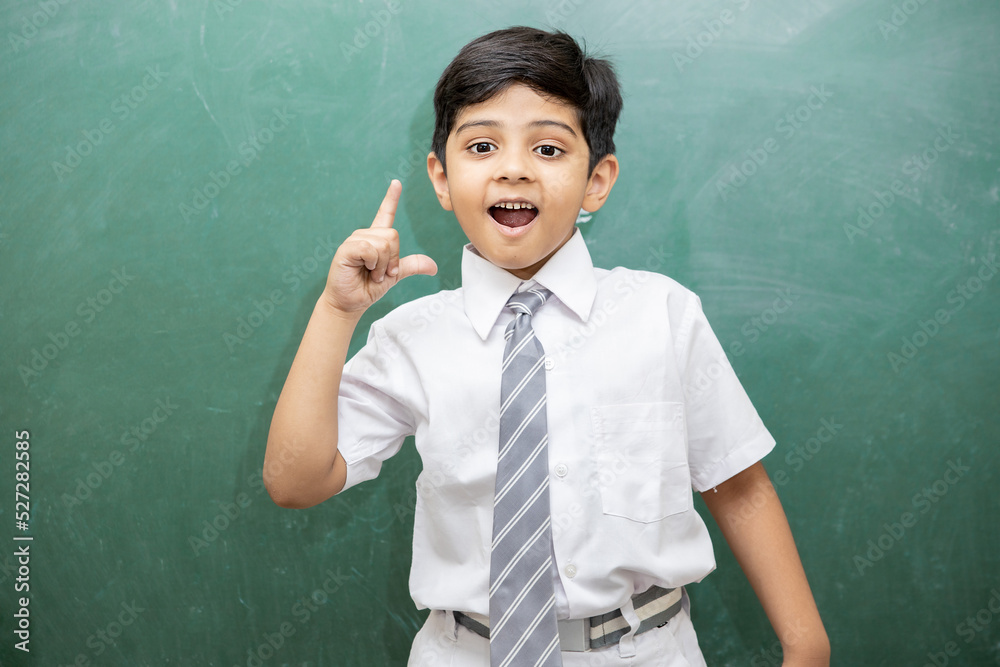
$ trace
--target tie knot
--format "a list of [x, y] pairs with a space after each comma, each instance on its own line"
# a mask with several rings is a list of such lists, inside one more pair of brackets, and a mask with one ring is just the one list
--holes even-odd
[[545, 303], [552, 292], [543, 287], [537, 286], [530, 289], [519, 292], [510, 297], [506, 305], [517, 313], [532, 316], [537, 309]]

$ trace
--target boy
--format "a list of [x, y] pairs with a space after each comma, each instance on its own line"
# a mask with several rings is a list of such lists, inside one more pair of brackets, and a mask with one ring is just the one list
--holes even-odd
[[692, 505], [692, 487], [700, 491], [736, 555], [783, 644], [785, 665], [828, 665], [830, 647], [779, 502], [759, 461], [775, 445], [735, 376], [693, 293], [663, 275], [640, 271], [595, 269], [574, 222], [580, 210], [595, 211], [606, 201], [619, 173], [612, 138], [622, 102], [611, 64], [585, 55], [571, 37], [518, 26], [486, 35], [468, 44], [444, 71], [435, 91], [436, 127], [427, 170], [442, 207], [453, 212], [469, 241], [463, 252], [461, 289], [432, 295], [401, 306], [371, 326], [367, 345], [345, 365], [348, 344], [362, 313], [400, 279], [436, 273], [436, 264], [426, 255], [399, 256], [398, 234], [391, 228], [402, 185], [393, 180], [371, 227], [355, 231], [338, 250], [274, 412], [264, 465], [268, 493], [282, 507], [310, 507], [376, 474], [412, 433], [424, 466], [418, 480], [410, 590], [417, 607], [432, 610], [411, 648], [410, 665], [704, 665], [682, 586], [703, 579], [715, 566], [709, 534]]

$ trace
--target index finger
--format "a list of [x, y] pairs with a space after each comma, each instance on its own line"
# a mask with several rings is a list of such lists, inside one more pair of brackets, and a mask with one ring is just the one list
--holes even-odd
[[394, 218], [401, 193], [402, 185], [398, 179], [393, 179], [390, 183], [389, 187], [370, 228], [391, 228], [394, 222]]

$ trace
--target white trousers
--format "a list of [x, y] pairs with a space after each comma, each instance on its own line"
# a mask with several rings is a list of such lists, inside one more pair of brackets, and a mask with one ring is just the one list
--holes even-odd
[[[624, 658], [620, 656], [619, 646], [615, 645], [587, 652], [562, 652], [563, 667], [706, 667], [690, 617], [690, 602], [685, 591], [682, 608], [665, 626], [634, 636], [635, 656]], [[454, 615], [449, 611], [434, 610], [430, 613], [425, 623], [414, 639], [407, 667], [490, 667], [489, 641], [454, 621]]]

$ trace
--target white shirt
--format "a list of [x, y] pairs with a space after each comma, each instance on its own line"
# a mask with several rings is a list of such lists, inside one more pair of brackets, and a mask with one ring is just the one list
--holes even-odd
[[[554, 294], [533, 316], [532, 325], [546, 353], [548, 448], [558, 618], [583, 618], [610, 611], [650, 586], [676, 587], [700, 580], [716, 567], [710, 536], [692, 504], [692, 490], [707, 491], [761, 459], [775, 444], [748, 398], [707, 321], [697, 296], [670, 278], [647, 271], [596, 269], [579, 230], [533, 277]], [[339, 448], [348, 465], [346, 488], [377, 476], [383, 461], [398, 451], [405, 437], [412, 434], [424, 467], [417, 480], [410, 592], [417, 607], [487, 614], [493, 505], [499, 433], [498, 415], [504, 330], [514, 313], [504, 306], [523, 281], [480, 256], [467, 244], [462, 258], [462, 288], [440, 292], [402, 305], [371, 325], [367, 344], [346, 364], [339, 399]]]

